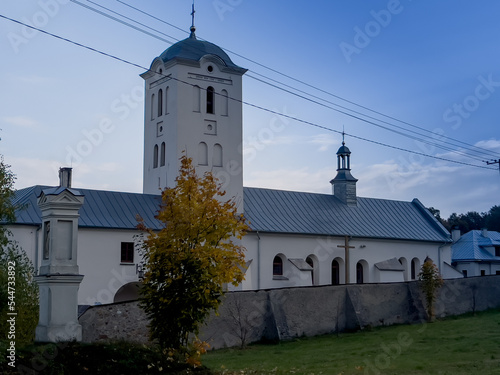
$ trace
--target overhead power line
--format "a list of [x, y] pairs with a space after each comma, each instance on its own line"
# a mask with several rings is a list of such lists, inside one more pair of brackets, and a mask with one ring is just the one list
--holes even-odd
[[[283, 117], [311, 126], [328, 131], [346, 135], [351, 137], [378, 145], [430, 158], [462, 165], [491, 170], [496, 170], [496, 168], [492, 168], [480, 165], [473, 164], [431, 155], [391, 145], [352, 134], [339, 131], [293, 116], [288, 115], [251, 103], [236, 98], [228, 97], [229, 99], [254, 108]], [[113, 59], [132, 66], [139, 68], [146, 71], [150, 71], [150, 69], [141, 65], [124, 59], [97, 49], [47, 31], [0, 14], [0, 18], [4, 19], [40, 32], [44, 34], [63, 41]], [[169, 76], [172, 79], [184, 84], [194, 87], [195, 85], [177, 78]], [[168, 76], [162, 73], [161, 75]]]
[[[420, 138], [403, 133], [394, 130], [369, 121], [365, 121], [370, 124], [398, 134], [441, 149], [470, 157], [478, 161], [482, 161], [486, 155], [491, 156], [499, 156], [494, 152], [447, 136], [443, 134], [439, 134], [440, 142], [464, 149], [458, 150], [447, 147], [427, 139], [428, 135], [417, 132], [388, 122], [332, 102], [286, 84], [251, 70], [255, 74], [268, 80], [277, 83], [293, 90], [338, 107], [373, 120], [381, 122], [389, 126], [424, 137]], [[250, 62], [284, 77], [340, 100], [388, 119], [393, 120], [417, 129], [434, 137], [434, 132], [424, 128], [385, 114], [349, 100], [286, 74], [228, 49], [221, 47], [224, 51], [239, 57]], [[151, 14], [129, 4], [121, 0], [116, 1], [136, 11], [160, 22], [188, 34], [186, 30], [165, 21]], [[250, 78], [272, 86], [276, 88], [317, 104], [321, 104], [315, 101], [284, 89], [281, 87], [273, 85], [266, 81], [247, 74], [246, 76]], [[322, 106], [349, 116], [349, 114], [328, 106]], [[477, 155], [475, 157], [463, 151], [468, 151]], [[86, 0], [94, 4], [91, 0]], [[158, 29], [153, 29], [160, 33]], [[201, 37], [197, 39], [203, 40]]]

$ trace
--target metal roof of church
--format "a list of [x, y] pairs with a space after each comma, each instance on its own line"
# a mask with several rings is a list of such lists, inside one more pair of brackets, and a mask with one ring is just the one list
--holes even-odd
[[452, 245], [452, 261], [476, 260], [489, 261], [500, 261], [500, 257], [494, 256], [483, 247], [500, 246], [500, 233], [495, 231], [486, 231], [486, 238], [483, 234], [483, 231], [479, 230], [472, 230], [461, 236], [457, 242]]
[[449, 233], [416, 198], [411, 202], [357, 197], [357, 206], [347, 206], [333, 195], [255, 188], [245, 188], [244, 195], [245, 215], [248, 219], [253, 230], [264, 232], [285, 233], [296, 233], [316, 235], [347, 235], [355, 237], [380, 238], [444, 242], [449, 241]]
[[[340, 236], [346, 235], [357, 237], [445, 242], [449, 240], [449, 233], [425, 208], [417, 199], [408, 202], [358, 197], [358, 205], [354, 207], [345, 205], [334, 195], [254, 188], [244, 188], [244, 202], [245, 214], [253, 231], [277, 233]], [[161, 225], [154, 217], [158, 210], [161, 199], [159, 195], [83, 189], [76, 189], [86, 197], [80, 212], [79, 226], [91, 228], [133, 229], [137, 226], [136, 216], [140, 214], [149, 228], [160, 229]], [[41, 213], [37, 205], [37, 198], [45, 187], [38, 185], [16, 191], [15, 203], [21, 205], [22, 209], [17, 210], [17, 224], [41, 225]]]

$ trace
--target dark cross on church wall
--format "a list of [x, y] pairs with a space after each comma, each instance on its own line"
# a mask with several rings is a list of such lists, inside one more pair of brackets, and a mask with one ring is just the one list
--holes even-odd
[[349, 276], [349, 249], [354, 248], [356, 247], [352, 246], [349, 246], [349, 242], [350, 238], [346, 235], [344, 239], [346, 244], [342, 245], [337, 245], [337, 247], [346, 249], [345, 250], [345, 284], [349, 284], [350, 277]]

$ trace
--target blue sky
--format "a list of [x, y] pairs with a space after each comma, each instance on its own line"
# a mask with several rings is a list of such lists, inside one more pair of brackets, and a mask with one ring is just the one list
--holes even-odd
[[[332, 191], [329, 182], [336, 174], [336, 152], [341, 142], [339, 131], [346, 130], [346, 143], [352, 151], [352, 174], [359, 179], [357, 186], [359, 196], [404, 200], [420, 199], [424, 205], [439, 208], [445, 218], [453, 212], [484, 211], [500, 203], [500, 175], [497, 170], [478, 168], [487, 166], [483, 160], [500, 158], [500, 51], [498, 47], [500, 3], [496, 1], [374, 1], [208, 0], [196, 2], [196, 35], [226, 49], [235, 63], [249, 69], [244, 81], [243, 98], [247, 102], [289, 115], [336, 131], [329, 131], [244, 105], [244, 185], [325, 193]], [[38, 184], [57, 184], [57, 167], [71, 164], [74, 168], [74, 186], [110, 190], [142, 192], [143, 110], [141, 69], [27, 29], [0, 18], [0, 130], [0, 152], [17, 176], [17, 188]], [[135, 30], [67, 0], [4, 0], [0, 6], [0, 14], [29, 24], [146, 67], [171, 44]], [[173, 42], [186, 37], [191, 21], [189, 0], [105, 0], [100, 4], [168, 35], [151, 32]], [[323, 106], [287, 93], [255, 80], [259, 73], [317, 97]], [[423, 134], [418, 136], [438, 145], [423, 143], [341, 113], [326, 106], [371, 116], [377, 124], [408, 134], [408, 129]], [[134, 10], [123, 3], [136, 7], [184, 30], [179, 30]], [[275, 70], [321, 90], [315, 89], [279, 74]], [[96, 3], [80, 0], [81, 4], [97, 9]], [[448, 161], [472, 164], [476, 167]]]

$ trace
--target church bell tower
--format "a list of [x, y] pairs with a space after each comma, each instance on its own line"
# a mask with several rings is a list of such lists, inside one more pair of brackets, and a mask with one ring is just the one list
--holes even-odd
[[350, 160], [351, 153], [349, 149], [345, 144], [343, 139], [342, 145], [337, 152], [337, 176], [329, 182], [332, 184], [333, 194], [345, 204], [348, 206], [357, 206], [356, 185], [357, 179], [353, 177], [351, 173]]
[[143, 167], [143, 193], [160, 194], [162, 188], [175, 186], [175, 182], [180, 166], [180, 158], [184, 152], [193, 159], [193, 164], [200, 176], [209, 170], [222, 182], [228, 198], [235, 197], [241, 203], [243, 199], [242, 165], [242, 77], [246, 70], [234, 64], [226, 53], [219, 47], [209, 42], [200, 40], [195, 36], [194, 18], [189, 37], [172, 45], [153, 61], [149, 70], [141, 75], [145, 82], [144, 160]]

